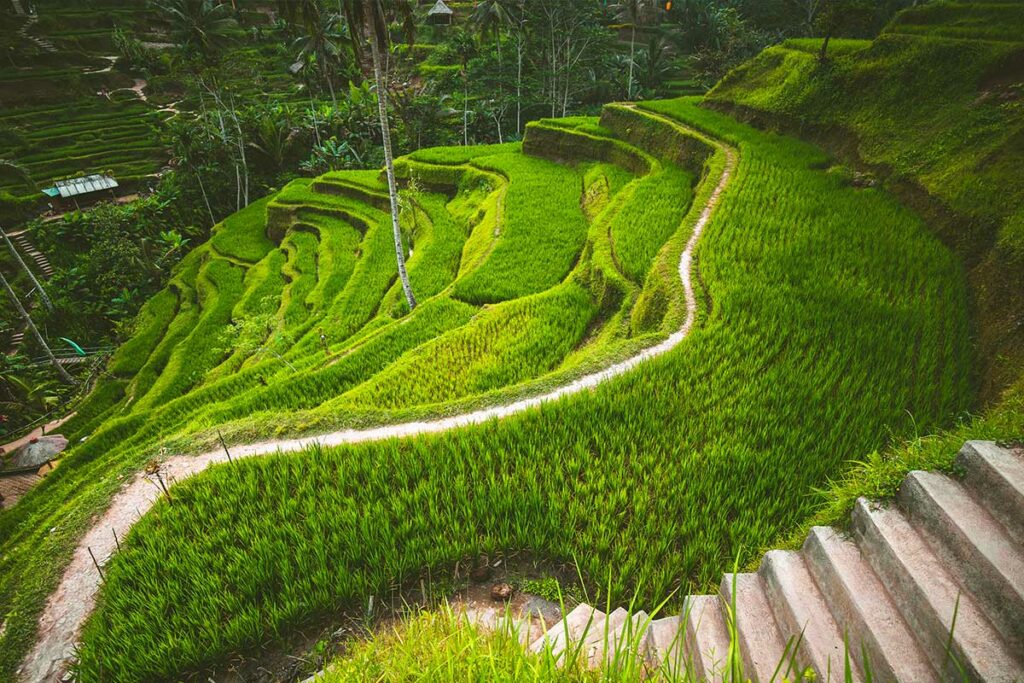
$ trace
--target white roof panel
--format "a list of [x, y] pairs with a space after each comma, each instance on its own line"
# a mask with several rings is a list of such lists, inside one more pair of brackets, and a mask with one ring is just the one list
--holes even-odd
[[62, 198], [67, 198], [118, 187], [117, 181], [113, 178], [109, 176], [95, 174], [83, 177], [57, 181], [55, 185]]

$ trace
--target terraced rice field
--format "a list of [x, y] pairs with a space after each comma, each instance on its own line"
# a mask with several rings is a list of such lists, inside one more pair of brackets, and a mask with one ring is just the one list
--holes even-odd
[[[252, 422], [274, 411], [280, 419], [291, 412], [316, 409], [315, 416], [389, 420], [381, 411], [423, 409], [456, 401], [494, 401], [504, 389], [554, 372], [575, 373], [667, 334], [678, 322], [679, 304], [651, 313], [641, 287], [663, 245], [688, 237], [681, 225], [692, 198], [693, 173], [645, 154], [653, 171], [641, 177], [597, 157], [569, 166], [525, 154], [513, 145], [430, 150], [400, 160], [397, 168], [413, 189], [402, 192], [403, 224], [410, 247], [408, 266], [412, 286], [422, 304], [409, 315], [396, 279], [385, 188], [375, 174], [338, 171], [313, 180], [299, 180], [223, 222], [207, 245], [192, 252], [173, 277], [170, 288], [143, 310], [138, 336], [113, 360], [115, 390], [104, 396], [108, 407], [86, 406], [83, 415], [118, 413], [120, 423], [140, 414], [163, 436], [248, 417]], [[266, 326], [247, 353], [233, 349], [233, 333], [266, 313]], [[671, 277], [652, 271], [650, 287], [677, 288]], [[564, 127], [556, 133], [570, 140], [603, 140]], [[628, 275], [617, 264], [619, 251], [629, 265]], [[78, 428], [97, 426], [81, 419]]]
[[[43, 188], [62, 178], [82, 173], [111, 173], [122, 183], [131, 187], [157, 172], [169, 158], [157, 132], [164, 115], [151, 103], [144, 102], [132, 88], [138, 85], [133, 78], [112, 68], [116, 51], [111, 37], [115, 26], [129, 29], [143, 23], [159, 26], [155, 12], [139, 2], [92, 3], [85, 11], [73, 3], [40, 2], [37, 16], [5, 14], [2, 31], [11, 33], [15, 47], [0, 70], [0, 158], [12, 159], [25, 166], [35, 183]], [[38, 196], [17, 178], [0, 176], [0, 189], [19, 197]], [[144, 40], [149, 35], [144, 32], [137, 34]]]
[[[337, 173], [290, 184], [264, 203], [230, 218], [180, 265], [169, 288], [145, 306], [135, 338], [118, 352], [108, 377], [66, 429], [72, 437], [91, 435], [34, 494], [0, 518], [0, 610], [10, 615], [7, 638], [24, 640], [56, 574], [36, 566], [38, 546], [66, 547], [120, 481], [161, 450], [211, 447], [218, 429], [234, 441], [447, 414], [533, 392], [610, 362], [677, 330], [683, 316], [677, 267], [684, 242], [724, 160], [711, 138], [737, 149], [740, 164], [697, 250], [700, 325], [677, 350], [607, 385], [518, 417], [434, 437], [325, 450], [222, 467], [175, 487], [175, 504], [159, 506], [138, 524], [110, 565], [99, 611], [84, 634], [83, 679], [121, 670], [155, 679], [176, 676], [267, 638], [309, 617], [340, 609], [483, 550], [526, 548], [551, 559], [577, 562], [592, 584], [610, 587], [615, 601], [633, 593], [658, 602], [676, 588], [713, 581], [735, 555], [742, 561], [804, 517], [811, 503], [808, 492], [892, 435], [945, 423], [970, 404], [966, 290], [956, 262], [911, 213], [877, 190], [855, 190], [824, 170], [821, 152], [790, 139], [762, 134], [684, 99], [632, 109], [610, 105], [601, 118], [538, 122], [520, 145], [424, 150], [398, 162], [410, 276], [422, 305], [407, 313], [397, 283], [383, 187], [375, 173]], [[4, 670], [21, 656], [0, 653]], [[91, 486], [76, 500], [77, 481]]]

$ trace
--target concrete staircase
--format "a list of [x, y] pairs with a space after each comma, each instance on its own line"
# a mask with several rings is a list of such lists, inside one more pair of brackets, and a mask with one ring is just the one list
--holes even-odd
[[24, 231], [17, 233], [8, 233], [12, 241], [37, 267], [40, 273], [46, 278], [50, 278], [53, 274], [53, 270], [52, 266], [44, 254], [38, 251], [30, 241], [26, 232]]
[[1008, 449], [989, 442], [967, 442], [956, 460], [965, 473], [962, 481], [930, 472], [912, 472], [905, 478], [895, 504], [883, 505], [862, 499], [857, 502], [850, 536], [832, 528], [814, 527], [800, 551], [769, 551], [756, 573], [725, 574], [717, 595], [687, 595], [682, 614], [652, 620], [642, 612], [632, 615], [620, 609], [608, 615], [583, 603], [528, 647], [537, 652], [549, 645], [557, 656], [583, 656], [592, 667], [611, 660], [613, 652], [641, 657], [648, 670], [659, 668], [688, 680], [767, 682], [798, 679], [800, 673], [812, 667], [818, 681], [843, 681], [847, 651], [851, 660], [850, 681], [1024, 681], [1024, 449]]
[[[56, 53], [57, 50], [53, 43], [47, 39], [38, 37], [30, 33], [31, 28], [39, 21], [38, 15], [34, 14], [28, 14], [28, 18], [25, 22], [19, 29], [17, 33], [23, 40], [34, 43], [41, 51], [49, 53]], [[13, 6], [16, 14], [23, 15], [25, 14], [24, 10], [18, 0], [14, 0]]]

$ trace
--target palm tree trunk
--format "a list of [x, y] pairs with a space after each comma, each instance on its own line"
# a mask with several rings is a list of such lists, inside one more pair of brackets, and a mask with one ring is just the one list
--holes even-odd
[[517, 69], [516, 92], [516, 125], [517, 135], [522, 135], [521, 114], [521, 103], [523, 52], [521, 29], [517, 37]]
[[196, 167], [194, 170], [201, 193], [211, 221], [211, 228], [216, 225], [216, 220], [211, 207], [199, 170]]
[[386, 173], [388, 184], [394, 243], [398, 273], [410, 312], [417, 304], [406, 270], [404, 250], [399, 222], [399, 209], [389, 125], [387, 115], [386, 90], [377, 40], [376, 36], [371, 32], [370, 39], [371, 50], [378, 100], [378, 107], [385, 158]]
[[633, 100], [633, 81], [634, 59], [635, 37], [635, 22], [631, 29], [630, 57], [627, 93], [627, 100]]
[[464, 146], [468, 146], [468, 75], [464, 67], [463, 73], [464, 83], [464, 98], [463, 121], [463, 142]]
[[76, 381], [57, 360], [29, 315], [22, 305], [16, 294], [13, 290], [4, 276], [0, 272], [0, 282], [13, 302], [19, 314], [25, 322], [27, 326], [31, 331], [46, 354], [49, 360], [56, 370], [62, 382], [69, 384], [76, 384]]

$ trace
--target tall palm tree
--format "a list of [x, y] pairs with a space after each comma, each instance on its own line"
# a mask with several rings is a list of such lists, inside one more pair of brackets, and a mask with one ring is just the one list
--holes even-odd
[[369, 42], [377, 93], [378, 108], [385, 159], [385, 165], [388, 184], [394, 243], [398, 273], [410, 312], [417, 304], [406, 270], [404, 249], [399, 222], [399, 206], [387, 109], [387, 91], [381, 53], [388, 51], [390, 42], [389, 19], [400, 19], [404, 25], [406, 35], [411, 42], [415, 29], [413, 9], [408, 0], [345, 0], [344, 9], [353, 39], [353, 50], [358, 62], [361, 58], [361, 39], [366, 38]]
[[337, 102], [333, 85], [334, 73], [342, 67], [341, 59], [349, 41], [344, 31], [344, 22], [338, 13], [328, 11], [315, 4], [303, 13], [304, 34], [295, 39], [295, 45], [300, 48], [298, 55], [300, 61], [312, 60], [321, 80], [327, 83], [333, 103]]
[[482, 38], [489, 33], [493, 38], [497, 55], [499, 67], [501, 63], [500, 39], [502, 29], [515, 24], [515, 16], [513, 10], [517, 0], [482, 0], [475, 8], [471, 17], [472, 23]]
[[195, 47], [205, 54], [209, 52], [217, 40], [225, 37], [238, 24], [232, 16], [232, 7], [217, 0], [165, 0], [156, 4], [167, 16], [171, 23], [173, 34], [182, 46]]
[[630, 51], [628, 77], [627, 92], [627, 99], [633, 99], [634, 67], [635, 39], [636, 29], [636, 25], [639, 20], [642, 13], [642, 6], [643, 0], [620, 0], [616, 6], [616, 21], [629, 24], [631, 29]]
[[455, 54], [458, 58], [461, 66], [461, 74], [464, 82], [463, 113], [463, 144], [468, 146], [468, 62], [476, 55], [475, 44], [470, 34], [460, 28], [450, 39]]

